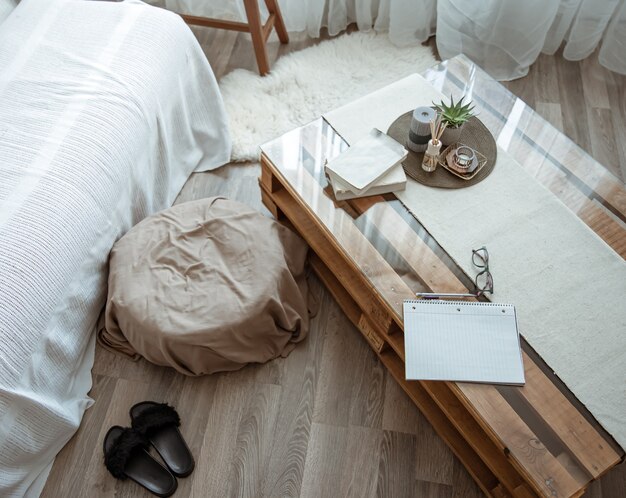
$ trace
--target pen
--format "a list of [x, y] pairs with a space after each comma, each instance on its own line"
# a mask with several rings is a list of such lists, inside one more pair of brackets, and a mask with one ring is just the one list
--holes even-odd
[[475, 297], [473, 298], [479, 297], [475, 294], [465, 293], [416, 293], [416, 296], [426, 299], [437, 299], [441, 297], [450, 297], [454, 298], [469, 297]]

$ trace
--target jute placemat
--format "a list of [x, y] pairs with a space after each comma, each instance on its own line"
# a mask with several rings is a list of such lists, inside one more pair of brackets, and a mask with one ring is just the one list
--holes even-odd
[[[482, 122], [474, 115], [465, 125], [461, 135], [460, 142], [474, 149], [484, 155], [488, 159], [485, 165], [471, 180], [465, 180], [455, 176], [439, 165], [433, 173], [425, 172], [422, 168], [423, 153], [417, 153], [410, 151], [403, 164], [406, 174], [418, 182], [425, 185], [435, 187], [455, 189], [472, 186], [480, 182], [492, 172], [495, 166], [497, 157], [497, 147], [494, 138]], [[387, 134], [405, 146], [410, 126], [412, 111], [402, 115], [391, 124]]]

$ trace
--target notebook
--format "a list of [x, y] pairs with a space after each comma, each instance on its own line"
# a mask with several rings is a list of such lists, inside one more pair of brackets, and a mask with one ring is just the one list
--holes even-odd
[[525, 384], [522, 355], [514, 305], [504, 304], [421, 299], [404, 301], [404, 324], [406, 380], [439, 380], [521, 385]]
[[327, 172], [347, 183], [349, 187], [354, 193], [358, 194], [367, 189], [391, 169], [405, 159], [408, 153], [402, 145], [374, 127], [366, 137], [360, 140], [338, 156], [328, 161], [325, 167]]
[[351, 189], [350, 185], [346, 183], [327, 170], [326, 172], [327, 178], [333, 190], [336, 200], [347, 200], [362, 197], [377, 195], [405, 190], [407, 179], [401, 163], [391, 168], [391, 169], [366, 189], [356, 193]]

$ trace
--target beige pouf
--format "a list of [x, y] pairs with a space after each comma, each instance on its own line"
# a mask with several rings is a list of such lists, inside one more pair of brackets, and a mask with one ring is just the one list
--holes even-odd
[[250, 362], [264, 362], [289, 353], [308, 333], [307, 287], [305, 276], [306, 243], [290, 230], [242, 204], [217, 197], [177, 205], [143, 220], [118, 241], [111, 252], [108, 296], [103, 327], [97, 337], [103, 346], [133, 357], [142, 356], [153, 363], [170, 366], [187, 375], [199, 375], [240, 368]]

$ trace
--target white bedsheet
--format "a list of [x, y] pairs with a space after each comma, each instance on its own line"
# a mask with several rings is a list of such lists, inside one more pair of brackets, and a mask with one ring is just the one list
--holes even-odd
[[191, 31], [174, 14], [131, 0], [122, 3], [78, 0], [23, 0], [0, 26], [0, 496], [38, 495], [55, 455], [73, 435], [92, 400], [88, 396], [94, 352], [94, 328], [106, 296], [107, 257], [114, 242], [143, 217], [171, 205], [191, 171], [213, 169], [228, 161], [230, 150], [227, 122], [214, 76]]
[[5, 18], [6, 19], [15, 7], [16, 5], [16, 1], [14, 0], [0, 0], [0, 23], [1, 25]]

